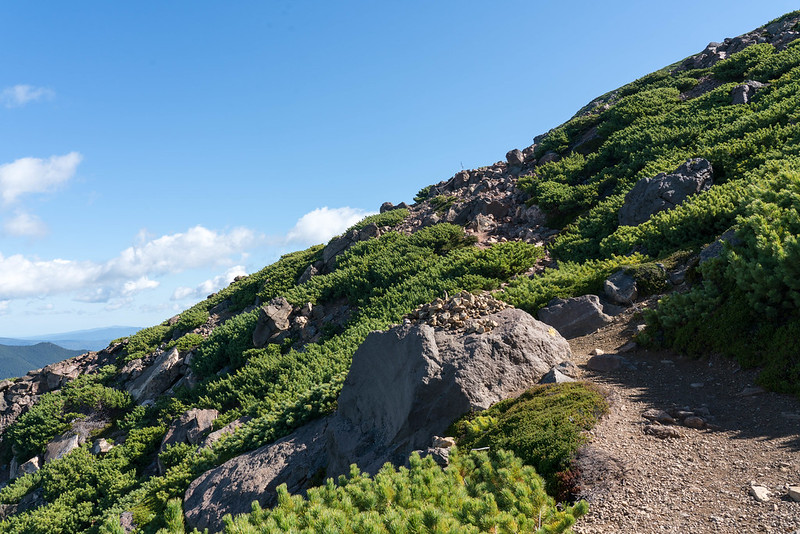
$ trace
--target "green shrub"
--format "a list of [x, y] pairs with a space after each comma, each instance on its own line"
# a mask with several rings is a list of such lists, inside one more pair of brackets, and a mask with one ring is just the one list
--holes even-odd
[[410, 467], [396, 469], [387, 463], [374, 477], [361, 473], [354, 464], [348, 477], [341, 476], [336, 484], [331, 478], [324, 486], [309, 490], [306, 498], [289, 495], [284, 484], [278, 488], [278, 504], [273, 510], [263, 510], [254, 502], [252, 513], [225, 520], [225, 532], [233, 533], [324, 532], [336, 533], [455, 532], [567, 532], [577, 519], [587, 512], [585, 502], [559, 510], [543, 490], [542, 483], [535, 471], [507, 452], [461, 454], [454, 451], [450, 457], [451, 465], [444, 470], [429, 457], [421, 460], [415, 452], [410, 459]]
[[209, 317], [208, 311], [202, 308], [195, 307], [188, 310], [180, 315], [176, 324], [175, 325], [175, 330], [179, 332], [187, 332], [205, 324]]
[[405, 220], [409, 216], [409, 211], [404, 208], [400, 208], [369, 216], [366, 217], [348, 229], [347, 231], [355, 230], [358, 231], [371, 224], [375, 224], [379, 227], [386, 226], [392, 227], [396, 226]]
[[553, 385], [537, 386], [527, 391], [517, 398], [501, 401], [487, 410], [466, 416], [455, 423], [450, 430], [457, 436], [457, 444], [462, 450], [486, 447], [493, 451], [503, 449], [511, 451], [525, 463], [532, 466], [546, 480], [549, 494], [563, 494], [571, 488], [564, 488], [562, 481], [569, 478], [568, 473], [572, 459], [579, 446], [586, 441], [584, 432], [592, 428], [602, 414], [607, 412], [608, 406], [602, 394], [590, 383], [575, 382]]
[[434, 197], [429, 200], [430, 205], [433, 206], [434, 210], [439, 213], [444, 213], [452, 206], [456, 203], [458, 199], [456, 196], [439, 195]]
[[775, 48], [771, 45], [767, 43], [762, 43], [749, 46], [743, 50], [732, 55], [728, 58], [717, 63], [712, 69], [713, 75], [717, 78], [724, 81], [743, 81], [746, 72], [757, 67], [757, 66], [775, 53]]

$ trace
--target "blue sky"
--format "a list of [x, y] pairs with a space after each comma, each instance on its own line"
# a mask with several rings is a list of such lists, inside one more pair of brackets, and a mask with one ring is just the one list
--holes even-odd
[[710, 41], [739, 35], [795, 8], [790, 1], [557, 2], [275, 1], [251, 2], [5, 2], [0, 10], [0, 338], [118, 325], [150, 326], [174, 315], [241, 274], [254, 272], [284, 253], [326, 240], [386, 201], [409, 201], [422, 186], [448, 178], [459, 170], [498, 162], [509, 149], [530, 146], [533, 137], [561, 123], [594, 97], [700, 50]]

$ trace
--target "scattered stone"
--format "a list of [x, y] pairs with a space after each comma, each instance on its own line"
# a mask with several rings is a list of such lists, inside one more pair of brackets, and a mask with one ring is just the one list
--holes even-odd
[[662, 410], [656, 409], [649, 409], [642, 413], [642, 417], [651, 421], [655, 421], [664, 425], [671, 425], [675, 423], [675, 419], [671, 415], [666, 412]]
[[683, 421], [684, 426], [695, 429], [702, 429], [706, 427], [706, 422], [703, 418], [692, 415], [685, 418]]
[[561, 362], [554, 367], [554, 369], [563, 374], [573, 378], [578, 378], [580, 375], [580, 370], [574, 362], [570, 360], [566, 360]]
[[737, 396], [744, 397], [753, 396], [762, 394], [766, 392], [763, 388], [757, 386], [755, 387], [748, 387], [743, 389]]
[[550, 301], [547, 306], [538, 311], [539, 320], [552, 326], [565, 338], [570, 339], [590, 334], [614, 320], [605, 313], [597, 295], [586, 295], [568, 299], [560, 299], [556, 298]]
[[604, 283], [604, 293], [611, 301], [621, 305], [629, 306], [638, 298], [638, 289], [635, 279], [621, 270], [611, 275]]
[[466, 328], [468, 333], [482, 333], [489, 332], [497, 326], [496, 322], [484, 317], [511, 307], [507, 304], [498, 300], [489, 294], [476, 295], [463, 290], [462, 292], [452, 297], [438, 298], [431, 302], [421, 305], [414, 312], [404, 317], [415, 324], [423, 323], [433, 327], [448, 329], [457, 329]]
[[94, 443], [91, 450], [92, 454], [97, 455], [106, 453], [110, 451], [114, 446], [114, 445], [110, 443], [104, 438], [98, 438]]
[[705, 384], [702, 382], [700, 382], [690, 383], [690, 387], [697, 389], [703, 388]]
[[594, 348], [590, 353], [590, 355], [601, 355], [605, 354], [605, 351], [602, 349], [598, 348]]
[[434, 436], [432, 442], [432, 448], [450, 448], [456, 446], [456, 442], [455, 438], [451, 437], [444, 437]]
[[17, 478], [25, 475], [34, 473], [40, 469], [40, 463], [39, 458], [40, 457], [36, 456], [21, 464], [17, 469], [16, 476]]
[[637, 345], [636, 342], [631, 341], [625, 344], [617, 350], [617, 353], [626, 353], [636, 349]]
[[671, 209], [680, 204], [689, 196], [708, 190], [713, 184], [713, 170], [711, 165], [706, 159], [699, 158], [689, 160], [670, 174], [661, 173], [654, 177], [641, 179], [634, 186], [631, 191], [626, 194], [624, 203], [618, 214], [618, 221], [620, 226], [636, 226], [646, 221], [654, 214], [658, 212]]
[[645, 433], [660, 439], [671, 439], [683, 437], [683, 434], [676, 428], [671, 426], [655, 425], [647, 425], [643, 428]]
[[770, 501], [770, 491], [766, 487], [758, 485], [754, 485], [750, 487], [749, 492], [758, 502], [763, 503]]
[[787, 494], [792, 500], [796, 502], [800, 502], [800, 485], [790, 485], [787, 489]]
[[539, 384], [557, 384], [571, 382], [575, 382], [575, 379], [562, 373], [555, 368], [553, 368], [546, 374], [540, 379]]
[[134, 521], [133, 517], [133, 513], [129, 511], [121, 512], [120, 519], [120, 524], [122, 528], [126, 534], [133, 532], [137, 529], [137, 525]]

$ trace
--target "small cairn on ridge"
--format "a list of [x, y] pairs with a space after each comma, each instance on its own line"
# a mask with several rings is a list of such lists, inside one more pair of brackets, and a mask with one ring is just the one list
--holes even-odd
[[431, 302], [421, 305], [413, 312], [404, 318], [404, 322], [413, 323], [422, 323], [434, 327], [452, 330], [466, 328], [467, 333], [484, 333], [492, 330], [498, 323], [490, 319], [479, 319], [497, 312], [512, 307], [488, 294], [476, 295], [466, 291], [462, 291], [456, 295], [449, 298], [445, 292], [445, 298], [438, 298]]

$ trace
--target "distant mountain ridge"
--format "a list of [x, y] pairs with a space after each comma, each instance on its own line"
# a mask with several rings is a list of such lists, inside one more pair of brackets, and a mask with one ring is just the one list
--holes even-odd
[[75, 351], [96, 351], [107, 347], [112, 340], [122, 337], [126, 337], [138, 331], [142, 327], [122, 326], [111, 326], [98, 328], [34, 336], [25, 336], [17, 338], [0, 337], [0, 344], [12, 346], [30, 346], [44, 342], [48, 342], [63, 348]]
[[16, 377], [25, 375], [28, 371], [41, 368], [48, 365], [77, 355], [87, 351], [81, 350], [70, 350], [49, 342], [41, 342], [26, 346], [8, 346], [0, 343], [0, 379]]

